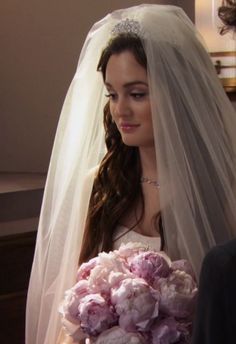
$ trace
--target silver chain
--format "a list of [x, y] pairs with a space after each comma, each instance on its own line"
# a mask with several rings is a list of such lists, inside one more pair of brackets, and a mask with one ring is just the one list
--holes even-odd
[[160, 186], [159, 182], [154, 180], [148, 179], [150, 178], [142, 177], [141, 176], [140, 182], [143, 183], [147, 183], [152, 185], [157, 188], [161, 187]]

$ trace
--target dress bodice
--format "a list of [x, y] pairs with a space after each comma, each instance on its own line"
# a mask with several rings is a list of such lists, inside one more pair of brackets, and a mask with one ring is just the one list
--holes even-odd
[[134, 242], [138, 242], [147, 245], [150, 250], [160, 251], [161, 245], [161, 241], [160, 237], [156, 237], [146, 236], [139, 233], [133, 230], [129, 230], [127, 227], [123, 226], [118, 226], [113, 237], [113, 249], [118, 249], [122, 243]]

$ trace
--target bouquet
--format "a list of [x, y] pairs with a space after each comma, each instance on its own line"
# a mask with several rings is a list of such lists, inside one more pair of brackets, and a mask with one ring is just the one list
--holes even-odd
[[197, 287], [190, 264], [185, 260], [171, 261], [164, 252], [151, 251], [141, 244], [137, 243], [128, 243], [115, 250], [108, 253], [103, 252], [88, 262], [81, 265], [77, 274], [77, 283], [70, 289], [65, 292], [65, 297], [60, 307], [63, 324], [68, 334], [73, 337], [75, 342], [89, 337], [90, 343], [103, 344], [111, 343], [118, 344], [126, 343], [139, 344], [148, 343], [152, 344], [189, 343], [190, 339], [192, 319], [197, 295]]

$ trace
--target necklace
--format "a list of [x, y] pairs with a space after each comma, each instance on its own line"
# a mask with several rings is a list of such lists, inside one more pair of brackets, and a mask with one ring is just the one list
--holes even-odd
[[152, 185], [157, 188], [161, 187], [160, 186], [159, 182], [154, 180], [148, 179], [150, 178], [142, 177], [141, 176], [140, 182], [143, 183], [147, 183]]

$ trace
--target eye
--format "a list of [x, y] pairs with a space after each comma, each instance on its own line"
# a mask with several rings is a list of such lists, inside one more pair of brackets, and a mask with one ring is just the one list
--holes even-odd
[[109, 93], [105, 95], [105, 96], [111, 100], [116, 100], [117, 99], [117, 95], [114, 93]]
[[148, 94], [144, 92], [133, 92], [129, 94], [131, 95], [131, 97], [135, 99], [140, 99], [146, 96]]

